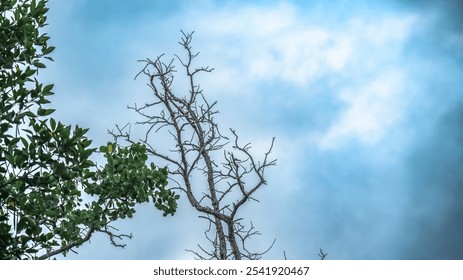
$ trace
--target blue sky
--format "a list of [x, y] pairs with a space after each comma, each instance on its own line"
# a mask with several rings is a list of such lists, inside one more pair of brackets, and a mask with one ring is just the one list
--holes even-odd
[[[264, 258], [282, 259], [284, 250], [291, 259], [317, 259], [318, 248], [323, 248], [331, 259], [463, 259], [463, 207], [460, 201], [463, 193], [463, 173], [459, 164], [463, 159], [463, 22], [461, 1], [169, 1], [50, 0], [47, 31], [55, 48], [54, 60], [41, 75], [44, 82], [54, 83], [56, 95], [52, 99], [57, 119], [90, 128], [90, 136], [98, 146], [111, 139], [106, 131], [118, 124], [137, 121], [137, 116], [125, 106], [149, 101], [149, 90], [142, 79], [133, 80], [142, 65], [136, 60], [155, 57], [163, 53], [170, 58], [183, 52], [179, 45], [180, 31], [195, 31], [192, 48], [201, 52], [197, 63], [214, 67], [214, 72], [202, 76], [200, 82], [209, 100], [218, 100], [219, 120], [223, 132], [230, 127], [237, 130], [243, 140], [252, 142], [255, 154], [263, 154], [272, 137], [277, 137], [274, 154], [279, 163], [268, 173], [268, 185], [257, 194], [261, 202], [245, 208], [242, 215], [252, 221], [262, 234], [251, 243], [255, 250], [264, 249], [276, 238], [275, 246]], [[150, 205], [141, 206], [134, 218], [119, 224], [119, 230], [135, 234], [125, 249], [112, 248], [105, 236], [99, 236], [68, 257], [74, 259], [193, 259], [184, 249], [194, 249], [197, 243], [204, 244], [203, 229], [191, 208], [183, 198], [175, 217], [164, 218]], [[180, 87], [185, 81], [179, 72], [177, 80]]]

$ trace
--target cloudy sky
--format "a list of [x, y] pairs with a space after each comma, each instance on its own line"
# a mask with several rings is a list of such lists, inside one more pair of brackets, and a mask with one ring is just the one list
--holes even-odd
[[[82, 0], [68, 1], [50, 0], [47, 31], [56, 50], [54, 60], [42, 74], [42, 81], [56, 84], [52, 103], [57, 110], [55, 117], [64, 122], [90, 128], [90, 136], [98, 146], [110, 140], [107, 130], [118, 124], [137, 121], [137, 116], [125, 106], [149, 101], [150, 93], [145, 80], [133, 78], [142, 66], [137, 60], [165, 54], [169, 58], [182, 53], [179, 30], [194, 31], [193, 48], [201, 52], [197, 64], [213, 66], [215, 71], [201, 77], [201, 85], [209, 100], [217, 100], [222, 131], [235, 128], [244, 141], [252, 142], [255, 154], [262, 154], [273, 136], [277, 137], [273, 156], [279, 160], [268, 174], [268, 185], [256, 195], [262, 201], [243, 209], [242, 215], [253, 222], [262, 235], [253, 239], [251, 245], [255, 250], [264, 249], [276, 238], [275, 246], [265, 255], [265, 259], [283, 259], [283, 250], [290, 259], [316, 259], [319, 247], [328, 253], [328, 259], [463, 259], [463, 173], [460, 165], [463, 158], [463, 1], [226, 1]], [[125, 249], [113, 248], [105, 236], [98, 236], [69, 257], [73, 259], [193, 259], [185, 249], [194, 249], [197, 243], [207, 244], [203, 237], [204, 224], [199, 223], [196, 214], [183, 198], [176, 216], [165, 218], [150, 205], [141, 206], [133, 219], [118, 224], [120, 230], [134, 235]], [[180, 72], [176, 81], [183, 83]]]

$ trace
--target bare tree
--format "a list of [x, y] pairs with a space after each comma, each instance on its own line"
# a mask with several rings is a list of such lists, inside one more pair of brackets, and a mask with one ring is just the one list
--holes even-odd
[[[174, 59], [164, 63], [164, 55], [157, 57], [154, 61], [149, 59], [141, 60], [146, 66], [135, 76], [143, 75], [148, 78], [148, 85], [152, 91], [154, 100], [140, 107], [136, 105], [129, 107], [140, 115], [144, 120], [135, 123], [147, 127], [145, 135], [141, 139], [133, 140], [130, 131], [130, 124], [123, 127], [116, 126], [116, 130], [110, 132], [117, 140], [122, 138], [130, 143], [141, 141], [147, 146], [147, 152], [158, 160], [166, 162], [173, 181], [186, 195], [190, 203], [199, 213], [199, 217], [207, 220], [209, 226], [205, 231], [205, 235], [211, 248], [205, 248], [198, 244], [199, 251], [189, 250], [199, 259], [258, 259], [272, 247], [274, 242], [263, 252], [251, 252], [246, 245], [250, 238], [260, 234], [251, 222], [248, 227], [238, 214], [243, 205], [252, 201], [258, 201], [253, 197], [257, 191], [266, 184], [265, 171], [277, 161], [269, 157], [274, 144], [274, 137], [270, 142], [269, 147], [259, 162], [251, 153], [251, 145], [241, 143], [237, 133], [230, 128], [230, 139], [221, 133], [214, 117], [219, 111], [215, 109], [217, 101], [209, 104], [196, 80], [198, 74], [212, 72], [212, 68], [206, 67], [194, 68], [193, 62], [199, 53], [194, 53], [191, 47], [192, 33], [183, 33], [180, 43], [186, 51], [186, 58], [183, 59], [176, 55]], [[174, 62], [178, 62], [185, 71], [188, 85], [184, 95], [174, 93], [174, 75], [176, 71]], [[165, 131], [174, 144], [168, 149], [160, 150], [166, 143], [156, 143], [157, 135]]]

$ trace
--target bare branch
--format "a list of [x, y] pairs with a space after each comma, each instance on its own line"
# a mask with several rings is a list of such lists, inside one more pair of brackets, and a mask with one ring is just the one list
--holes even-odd
[[[274, 243], [264, 252], [258, 253], [249, 251], [246, 246], [247, 241], [260, 234], [252, 225], [246, 229], [237, 217], [240, 208], [249, 201], [258, 201], [253, 196], [257, 190], [267, 183], [264, 176], [265, 169], [276, 164], [276, 160], [271, 160], [269, 156], [273, 148], [274, 138], [261, 163], [252, 155], [250, 144], [240, 145], [237, 132], [230, 130], [233, 141], [221, 133], [214, 117], [219, 112], [216, 108], [218, 102], [208, 102], [201, 87], [196, 81], [197, 75], [214, 71], [209, 67], [194, 67], [195, 61], [200, 52], [193, 52], [191, 45], [193, 33], [182, 32], [182, 37], [179, 43], [187, 53], [184, 59], [175, 54], [175, 59], [164, 62], [164, 55], [158, 56], [155, 60], [145, 59], [140, 61], [145, 65], [135, 78], [144, 75], [148, 80], [148, 86], [151, 90], [153, 99], [141, 106], [134, 105], [129, 107], [143, 119], [135, 124], [146, 128], [144, 137], [138, 140], [146, 144], [148, 154], [170, 166], [169, 172], [179, 189], [183, 190], [193, 208], [200, 213], [200, 218], [208, 220], [209, 226], [204, 233], [211, 249], [206, 249], [198, 244], [199, 251], [187, 250], [200, 259], [258, 259], [272, 247]], [[182, 95], [175, 93], [173, 87], [176, 61], [186, 74], [188, 90]], [[116, 131], [110, 132], [116, 140], [121, 139], [131, 143], [130, 126], [116, 127]], [[150, 136], [161, 133], [174, 141], [168, 149], [165, 143], [152, 141], [158, 138]], [[214, 161], [223, 153], [223, 163], [219, 165]], [[197, 184], [197, 177], [203, 177], [203, 184]]]
[[322, 248], [321, 250], [320, 248], [318, 255], [322, 261], [323, 260], [324, 260], [328, 254], [328, 253], [323, 252]]

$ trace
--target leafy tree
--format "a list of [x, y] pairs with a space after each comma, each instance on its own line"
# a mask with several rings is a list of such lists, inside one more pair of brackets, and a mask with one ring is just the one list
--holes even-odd
[[[49, 36], [40, 32], [46, 24], [47, 0], [1, 0], [0, 5], [0, 209], [0, 259], [46, 259], [58, 254], [66, 254], [89, 240], [95, 232], [101, 232], [108, 235], [113, 245], [124, 247], [120, 242], [122, 238], [132, 235], [118, 234], [112, 223], [117, 220], [133, 217], [135, 204], [151, 201], [165, 215], [174, 214], [178, 196], [166, 188], [168, 169], [146, 164], [146, 145], [135, 143], [129, 147], [120, 147], [112, 142], [100, 147], [99, 151], [91, 146], [92, 141], [86, 136], [87, 129], [63, 124], [51, 117], [54, 110], [47, 105], [54, 85], [44, 85], [37, 80], [37, 72], [43, 68], [54, 48], [48, 45]], [[97, 166], [91, 158], [97, 152], [103, 153], [107, 162], [104, 167]]]
[[[265, 173], [268, 167], [275, 165], [276, 160], [271, 159], [270, 155], [275, 139], [270, 140], [269, 147], [260, 161], [251, 153], [251, 144], [242, 144], [236, 132], [231, 129], [229, 138], [222, 134], [214, 117], [218, 112], [215, 108], [216, 102], [209, 102], [196, 82], [198, 75], [213, 71], [208, 67], [194, 68], [194, 60], [198, 54], [193, 52], [191, 47], [192, 33], [184, 33], [180, 44], [186, 52], [186, 57], [165, 61], [162, 55], [153, 60], [149, 59], [140, 61], [146, 64], [139, 74], [146, 76], [153, 98], [143, 105], [131, 107], [143, 119], [137, 123], [146, 127], [145, 138], [134, 141], [130, 132], [130, 125], [121, 128], [117, 126], [113, 134], [116, 139], [124, 139], [130, 143], [140, 141], [146, 145], [148, 154], [168, 164], [171, 178], [186, 195], [191, 205], [208, 224], [205, 234], [209, 247], [198, 244], [199, 251], [190, 250], [198, 259], [259, 259], [265, 252], [256, 252], [250, 249], [248, 242], [253, 236], [260, 234], [251, 223], [245, 224], [240, 212], [243, 206], [256, 201], [255, 196], [259, 189], [266, 185]], [[176, 60], [185, 74], [187, 89], [182, 92], [174, 85], [174, 78], [177, 71], [175, 65]], [[162, 150], [159, 141], [163, 139], [162, 133], [173, 141], [164, 141], [162, 146], [170, 148]]]

